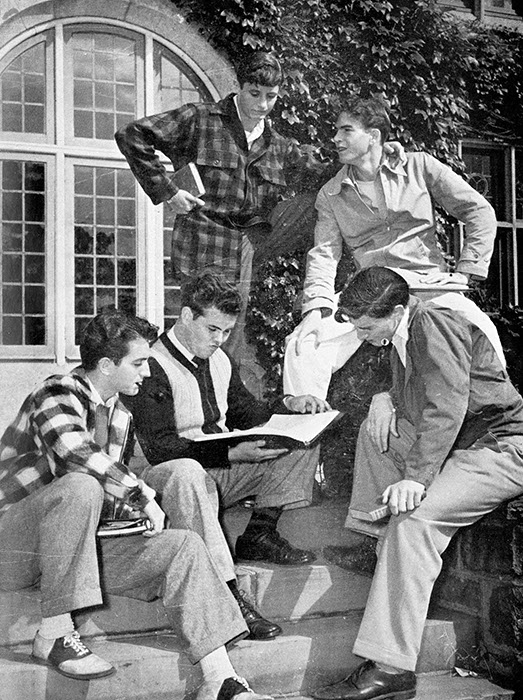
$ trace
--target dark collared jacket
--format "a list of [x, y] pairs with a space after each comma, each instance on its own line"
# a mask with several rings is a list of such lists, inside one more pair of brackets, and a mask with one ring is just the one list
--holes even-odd
[[416, 439], [406, 458], [406, 478], [429, 485], [443, 466], [449, 454], [455, 449], [473, 449], [478, 442], [497, 450], [500, 441], [513, 442], [523, 451], [523, 399], [512, 384], [493, 347], [483, 332], [456, 311], [425, 303], [411, 296], [409, 307], [408, 341], [406, 347], [406, 368], [402, 363], [396, 350], [391, 351], [391, 362], [393, 373], [393, 387], [391, 393], [399, 414], [407, 418], [416, 429]]

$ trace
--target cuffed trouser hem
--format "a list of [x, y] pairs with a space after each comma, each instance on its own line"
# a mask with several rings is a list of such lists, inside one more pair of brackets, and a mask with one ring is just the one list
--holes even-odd
[[259, 508], [270, 508], [268, 507], [281, 508], [287, 510], [295, 509], [303, 507], [310, 506], [312, 502], [312, 496], [307, 497], [305, 493], [302, 498], [297, 497], [293, 494], [293, 501], [289, 498], [280, 499], [282, 498], [269, 497], [261, 499], [256, 498], [256, 507]]
[[245, 637], [250, 633], [243, 623], [229, 625], [226, 629], [218, 633], [213, 634], [197, 643], [191, 643], [191, 646], [185, 649], [187, 655], [192, 664], [198, 663], [201, 659], [222, 646], [226, 646], [232, 642]]
[[402, 669], [410, 671], [415, 671], [417, 661], [417, 657], [411, 657], [379, 647], [372, 643], [357, 639], [352, 650], [354, 654], [373, 661], [393, 666]]
[[51, 617], [90, 607], [99, 606], [104, 602], [100, 591], [94, 591], [90, 594], [65, 596], [57, 600], [50, 601], [48, 600], [42, 600], [41, 605], [42, 617]]

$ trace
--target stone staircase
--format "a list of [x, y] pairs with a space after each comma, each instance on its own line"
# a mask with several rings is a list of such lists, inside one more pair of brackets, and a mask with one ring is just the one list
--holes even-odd
[[[256, 690], [280, 696], [291, 696], [296, 700], [307, 697], [307, 691], [344, 676], [361, 661], [351, 653], [371, 580], [326, 564], [320, 554], [325, 544], [352, 544], [356, 537], [342, 528], [347, 506], [325, 502], [319, 506], [283, 513], [280, 531], [296, 545], [316, 549], [320, 556], [311, 566], [293, 568], [245, 564], [237, 566], [240, 584], [263, 614], [281, 624], [285, 634], [269, 642], [242, 641], [229, 650], [235, 669], [248, 679]], [[147, 603], [115, 596], [110, 596], [106, 607], [82, 613], [76, 620], [82, 635], [90, 638], [89, 646], [117, 667], [117, 674], [106, 679], [87, 682], [70, 680], [47, 668], [33, 663], [30, 657], [30, 645], [40, 618], [38, 590], [0, 594], [0, 700], [192, 700], [200, 682], [199, 671], [176, 651], [176, 640], [169, 628], [160, 602]], [[419, 678], [418, 700], [509, 700], [513, 694], [482, 679], [451, 676], [456, 650], [456, 639], [452, 622], [440, 620], [428, 620], [418, 666]], [[237, 508], [226, 513], [226, 527], [232, 544], [249, 519], [248, 509]]]

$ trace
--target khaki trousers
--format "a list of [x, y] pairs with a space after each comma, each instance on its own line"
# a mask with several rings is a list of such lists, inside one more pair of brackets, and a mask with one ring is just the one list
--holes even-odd
[[166, 513], [172, 527], [192, 530], [200, 535], [225, 581], [234, 580], [235, 574], [232, 556], [219, 520], [219, 506], [227, 508], [247, 496], [256, 494], [256, 506], [261, 507], [282, 507], [287, 509], [310, 505], [315, 473], [319, 455], [319, 445], [308, 449], [296, 449], [276, 459], [265, 462], [233, 464], [230, 469], [216, 469], [204, 470], [199, 463], [191, 459], [179, 459], [148, 467], [141, 476], [161, 497], [162, 507]]
[[98, 539], [95, 535], [103, 499], [102, 487], [94, 478], [84, 474], [70, 473], [53, 481], [14, 505], [0, 519], [0, 588], [4, 590], [18, 590], [40, 583], [42, 614], [47, 617], [102, 604], [102, 594], [110, 593], [145, 600], [161, 597], [179, 646], [193, 663], [237, 637], [245, 635], [248, 631], [236, 603], [200, 537], [196, 533], [185, 530], [166, 530], [150, 539], [140, 535]]
[[[408, 513], [391, 517], [382, 537], [378, 561], [364, 615], [353, 650], [356, 655], [409, 670], [415, 670], [433, 585], [441, 570], [441, 555], [458, 529], [472, 524], [502, 503], [523, 493], [523, 435], [496, 440], [488, 436], [473, 444], [470, 449], [453, 451], [429, 488], [419, 507]], [[399, 424], [400, 438], [393, 438], [388, 453], [380, 454], [368, 437], [365, 421], [360, 430], [355, 468], [353, 503], [376, 499], [386, 487], [402, 478], [402, 456], [406, 454], [414, 438], [414, 428], [404, 419]]]

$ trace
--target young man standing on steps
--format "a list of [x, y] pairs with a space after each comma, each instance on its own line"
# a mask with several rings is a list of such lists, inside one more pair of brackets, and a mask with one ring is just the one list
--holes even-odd
[[[253, 427], [268, 420], [271, 413], [267, 405], [255, 400], [242, 383], [235, 366], [221, 347], [231, 332], [240, 311], [241, 301], [237, 288], [215, 272], [203, 271], [183, 289], [181, 314], [173, 327], [153, 345], [150, 365], [151, 376], [145, 379], [139, 395], [126, 401], [133, 415], [136, 433], [149, 465], [140, 476], [161, 495], [163, 507], [172, 526], [190, 529], [201, 535], [222, 574], [238, 599], [233, 560], [218, 518], [219, 504], [225, 509], [249, 495], [256, 494], [256, 503], [246, 530], [237, 540], [235, 550], [237, 559], [261, 561], [287, 566], [309, 564], [316, 558], [313, 552], [295, 548], [278, 533], [277, 525], [282, 509], [310, 505], [319, 448], [276, 449], [265, 446], [264, 440], [245, 441], [232, 445], [224, 440], [198, 442], [193, 439], [200, 435]], [[326, 410], [328, 403], [307, 396], [293, 398], [280, 409], [302, 413]], [[255, 638], [271, 637], [282, 632], [275, 624], [246, 619]]]
[[367, 419], [361, 427], [357, 442], [352, 499], [356, 502], [388, 504], [391, 515], [380, 536], [375, 573], [353, 653], [368, 659], [344, 680], [313, 692], [318, 700], [405, 700], [416, 696], [416, 666], [433, 586], [443, 566], [441, 557], [456, 532], [482, 518], [504, 502], [523, 494], [523, 399], [511, 383], [498, 354], [484, 331], [454, 310], [437, 307], [409, 295], [408, 285], [400, 275], [384, 267], [370, 267], [357, 274], [341, 293], [337, 315], [341, 321], [353, 324], [359, 339], [377, 346], [391, 344], [392, 389], [373, 396]]
[[[86, 328], [80, 348], [82, 365], [68, 374], [49, 377], [26, 398], [14, 422], [7, 428], [0, 442], [0, 590], [20, 590], [40, 583], [42, 620], [33, 643], [33, 657], [68, 677], [79, 680], [101, 679], [116, 672], [111, 664], [90, 651], [74, 628], [72, 612], [101, 604], [104, 592], [146, 600], [161, 597], [181, 650], [202, 669], [203, 681], [197, 696], [198, 700], [229, 700], [233, 697], [268, 698], [252, 693], [245, 681], [237, 676], [224, 645], [248, 632], [236, 603], [200, 537], [192, 531], [164, 529], [165, 514], [156, 501], [154, 491], [130, 472], [124, 462], [131, 417], [120, 401], [118, 393], [136, 395], [149, 370], [150, 344], [156, 339], [156, 328], [144, 320], [114, 310], [96, 316]], [[139, 511], [149, 518], [151, 528], [143, 534], [96, 539], [103, 503], [112, 507], [115, 498], [130, 512]]]

